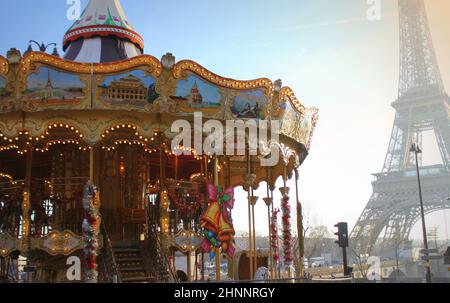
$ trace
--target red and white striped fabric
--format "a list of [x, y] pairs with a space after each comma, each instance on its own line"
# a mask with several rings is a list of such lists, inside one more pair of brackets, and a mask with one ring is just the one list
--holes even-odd
[[134, 29], [128, 21], [119, 0], [91, 0], [81, 16], [67, 32], [64, 37], [63, 48], [66, 53], [64, 57], [65, 59], [78, 62], [97, 63], [101, 63], [118, 61], [137, 56], [142, 55], [144, 48], [144, 42], [142, 38]]

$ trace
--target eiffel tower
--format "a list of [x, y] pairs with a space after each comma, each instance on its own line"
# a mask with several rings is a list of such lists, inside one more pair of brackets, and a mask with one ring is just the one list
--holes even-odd
[[[398, 0], [400, 28], [400, 73], [398, 97], [392, 105], [396, 111], [395, 121], [382, 173], [374, 174], [373, 193], [355, 226], [350, 236], [353, 248], [358, 255], [374, 253], [376, 243], [380, 253], [408, 240], [411, 229], [420, 219], [420, 207], [414, 154], [409, 151], [413, 143], [422, 144], [422, 134], [427, 131], [434, 131], [443, 164], [431, 166], [422, 166], [422, 160], [420, 156], [419, 161], [425, 211], [426, 215], [436, 211], [450, 208], [450, 203], [447, 199], [450, 194], [450, 99], [445, 92], [435, 54], [424, 3], [424, 0]], [[423, 147], [425, 154], [427, 148]]]

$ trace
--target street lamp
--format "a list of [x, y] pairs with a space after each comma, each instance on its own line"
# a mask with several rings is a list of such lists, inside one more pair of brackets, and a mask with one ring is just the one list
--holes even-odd
[[424, 254], [426, 258], [425, 263], [426, 261], [426, 279], [427, 283], [431, 283], [431, 273], [429, 256], [428, 247], [427, 235], [426, 230], [425, 215], [424, 210], [422, 193], [420, 175], [419, 164], [418, 159], [418, 155], [423, 153], [420, 147], [417, 143], [413, 143], [411, 147], [410, 152], [413, 152], [415, 155], [416, 169], [417, 173], [418, 185], [420, 203], [421, 217], [422, 223], [423, 239], [425, 248], [425, 252]]
[[40, 52], [46, 52], [47, 50], [50, 46], [54, 46], [54, 49], [52, 53], [53, 56], [59, 57], [58, 50], [57, 52], [57, 47], [56, 43], [50, 43], [46, 45], [46, 44], [42, 42], [40, 45], [36, 40], [31, 40], [30, 39], [29, 44], [27, 51], [24, 53], [26, 54], [32, 51], [33, 51], [32, 46], [32, 44], [34, 44], [38, 47]]

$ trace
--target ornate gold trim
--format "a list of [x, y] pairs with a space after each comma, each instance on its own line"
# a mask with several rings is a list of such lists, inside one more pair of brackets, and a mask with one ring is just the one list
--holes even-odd
[[20, 252], [22, 244], [21, 240], [17, 238], [12, 236], [8, 233], [4, 233], [0, 234], [0, 257], [6, 257], [13, 252], [19, 250]]
[[40, 63], [60, 69], [65, 71], [84, 74], [103, 74], [116, 73], [139, 67], [148, 67], [147, 72], [156, 76], [158, 78], [162, 71], [162, 66], [159, 60], [152, 56], [146, 55], [136, 57], [118, 62], [96, 64], [84, 63], [80, 63], [66, 60], [40, 52], [30, 52], [22, 58], [21, 65], [21, 70], [23, 73], [27, 73], [33, 63]]
[[289, 87], [284, 87], [280, 90], [278, 103], [280, 104], [284, 102], [287, 98], [290, 102], [299, 113], [303, 115], [308, 110], [297, 98], [295, 94], [291, 88]]
[[175, 79], [179, 79], [183, 76], [183, 72], [189, 71], [199, 76], [205, 80], [222, 87], [240, 90], [252, 90], [260, 88], [266, 89], [267, 94], [270, 100], [272, 96], [274, 91], [274, 86], [271, 80], [267, 78], [261, 78], [253, 80], [245, 81], [231, 79], [222, 77], [214, 73], [195, 62], [190, 60], [182, 60], [176, 64], [173, 68], [173, 75]]
[[44, 251], [53, 256], [60, 255], [64, 255], [66, 256], [71, 254], [74, 252], [83, 248], [83, 241], [82, 236], [76, 235], [72, 231], [67, 230], [63, 231], [53, 231], [45, 237], [41, 238], [31, 238], [30, 241], [31, 242], [30, 249], [33, 250], [40, 250]]
[[172, 237], [171, 242], [171, 247], [184, 253], [197, 251], [200, 247], [201, 243], [202, 242], [204, 238], [200, 235], [192, 231], [186, 230], [180, 230], [176, 235]]
[[[6, 76], [7, 73], [8, 75], [9, 69], [9, 64], [7, 60], [7, 59], [2, 56], [0, 56], [0, 75]], [[6, 82], [6, 79], [5, 80]]]
[[312, 125], [310, 133], [310, 137], [307, 144], [306, 148], [309, 152], [310, 146], [311, 148], [312, 138], [313, 137], [318, 121], [319, 117], [318, 113], [318, 109], [314, 108], [313, 107], [314, 112], [313, 113], [312, 119], [311, 121]]
[[288, 100], [291, 104], [298, 112], [302, 116], [307, 116], [311, 117], [311, 129], [309, 137], [307, 142], [298, 142], [305, 144], [306, 149], [309, 150], [314, 132], [317, 125], [318, 119], [318, 114], [319, 110], [315, 107], [309, 108], [305, 107], [297, 98], [293, 90], [289, 87], [283, 87], [280, 91], [278, 101], [278, 105]]

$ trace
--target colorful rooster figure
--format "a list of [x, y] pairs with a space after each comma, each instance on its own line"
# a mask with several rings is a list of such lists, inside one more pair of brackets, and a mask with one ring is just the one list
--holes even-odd
[[220, 252], [220, 249], [230, 257], [234, 257], [235, 249], [233, 244], [235, 232], [232, 221], [231, 212], [234, 206], [234, 192], [233, 188], [229, 188], [223, 192], [222, 187], [209, 184], [207, 186], [208, 203], [209, 201], [208, 207], [200, 219], [200, 224], [204, 230], [204, 234], [205, 238], [201, 244], [202, 249], [206, 252], [210, 254], [210, 258], [214, 259], [216, 255]]

